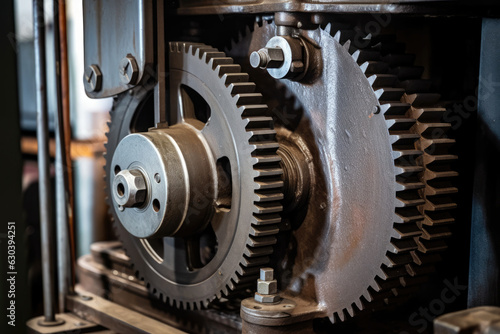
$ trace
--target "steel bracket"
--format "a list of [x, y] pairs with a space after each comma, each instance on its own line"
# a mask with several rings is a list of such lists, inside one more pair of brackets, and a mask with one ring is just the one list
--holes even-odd
[[[153, 69], [154, 57], [154, 41], [152, 32], [154, 28], [153, 6], [152, 1], [142, 0], [83, 0], [84, 22], [84, 57], [85, 71], [84, 80], [96, 80], [99, 84], [85, 83], [85, 89], [88, 96], [92, 98], [102, 98], [116, 95], [129, 89], [151, 76], [156, 76]], [[131, 61], [124, 63], [123, 59], [132, 60], [132, 65], [127, 68], [122, 68]], [[87, 70], [97, 67], [100, 73]], [[134, 80], [124, 80], [124, 76], [129, 79], [133, 77]]]

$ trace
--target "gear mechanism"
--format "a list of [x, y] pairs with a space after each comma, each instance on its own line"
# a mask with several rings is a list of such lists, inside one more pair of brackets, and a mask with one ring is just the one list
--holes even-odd
[[[181, 308], [196, 309], [206, 306], [216, 298], [226, 297], [233, 291], [241, 291], [254, 284], [260, 266], [267, 264], [275, 242], [280, 220], [282, 189], [280, 158], [277, 154], [278, 145], [272, 119], [266, 115], [267, 106], [261, 103], [261, 95], [255, 92], [255, 84], [248, 82], [248, 74], [241, 73], [240, 67], [222, 52], [204, 44], [175, 42], [170, 44], [170, 76], [171, 106], [169, 114], [169, 126], [147, 130], [151, 125], [153, 112], [150, 93], [137, 89], [121, 96], [115, 102], [108, 135], [106, 166], [109, 204], [116, 231], [134, 265], [137, 275], [145, 280], [151, 292], [170, 304]], [[137, 201], [136, 180], [145, 183], [146, 195], [141, 196], [142, 202]], [[116, 201], [124, 196], [133, 200]]]
[[[308, 211], [301, 226], [295, 231], [296, 255], [318, 243], [317, 249], [300, 258], [292, 253], [297, 262], [308, 262], [308, 267], [297, 265], [291, 268], [282, 265], [284, 272], [291, 269], [292, 273], [287, 289], [296, 294], [306, 285], [308, 276], [313, 276], [318, 303], [326, 306], [328, 314], [333, 322], [342, 321], [365, 309], [378, 309], [395, 300], [402, 300], [417, 289], [433, 269], [433, 264], [440, 259], [439, 252], [446, 248], [445, 240], [450, 234], [447, 224], [454, 222], [449, 210], [456, 206], [451, 196], [457, 191], [450, 180], [458, 174], [451, 168], [456, 156], [448, 153], [454, 141], [446, 136], [449, 125], [440, 121], [446, 109], [438, 105], [440, 95], [430, 93], [431, 81], [420, 79], [424, 68], [413, 65], [414, 55], [404, 53], [405, 45], [396, 41], [395, 36], [361, 36], [353, 29], [333, 29], [331, 23], [315, 31], [303, 32], [321, 51], [322, 74], [314, 82], [303, 84], [286, 80], [274, 80], [264, 71], [252, 68], [247, 60], [251, 52], [263, 48], [276, 31], [275, 24], [264, 22], [247, 30], [227, 53], [238, 59], [259, 85], [268, 87], [263, 96], [267, 103], [278, 112], [275, 116], [278, 132], [285, 127], [304, 139], [314, 133], [317, 139], [309, 145], [318, 147], [320, 160], [328, 169], [337, 171], [332, 175], [316, 167], [316, 177], [320, 175], [335, 188], [334, 194], [310, 199]], [[329, 230], [313, 222], [319, 214], [318, 203], [332, 203], [331, 215], [322, 215], [329, 223], [329, 228], [334, 230], [317, 242], [308, 241], [308, 235], [318, 234], [317, 229]], [[372, 210], [387, 211], [385, 216], [374, 214]], [[386, 151], [391, 156], [378, 159]], [[317, 178], [315, 188], [322, 181]], [[377, 169], [384, 168], [389, 175]], [[350, 169], [358, 172], [350, 175]], [[381, 203], [390, 203], [387, 208]]]

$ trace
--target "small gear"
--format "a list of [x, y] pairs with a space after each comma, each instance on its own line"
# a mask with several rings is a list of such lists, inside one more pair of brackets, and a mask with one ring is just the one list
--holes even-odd
[[[117, 204], [112, 201], [113, 169], [114, 154], [121, 141], [131, 133], [145, 131], [152, 125], [151, 93], [143, 89], [136, 89], [119, 97], [115, 102], [108, 135], [106, 166], [108, 197], [116, 231], [140, 278], [144, 279], [152, 293], [171, 305], [182, 308], [197, 309], [208, 306], [214, 299], [228, 296], [234, 291], [241, 292], [255, 284], [260, 267], [268, 263], [279, 229], [283, 183], [275, 131], [271, 117], [266, 116], [267, 106], [261, 103], [261, 94], [255, 92], [255, 84], [248, 82], [248, 74], [241, 73], [240, 67], [222, 52], [207, 45], [196, 43], [172, 42], [169, 47], [170, 55], [170, 72], [171, 108], [169, 114], [169, 128], [180, 130], [185, 123], [202, 138], [221, 173], [227, 177], [229, 184], [217, 191], [217, 197], [213, 202], [213, 213], [206, 221], [202, 230], [186, 237], [138, 238], [129, 233], [120, 220], [123, 214]], [[147, 200], [140, 208], [147, 208], [155, 204]]]

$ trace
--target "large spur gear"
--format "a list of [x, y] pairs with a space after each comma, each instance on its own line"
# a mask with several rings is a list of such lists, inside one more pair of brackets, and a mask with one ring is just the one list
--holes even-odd
[[[263, 22], [234, 43], [228, 53], [241, 63], [259, 85], [265, 86], [264, 99], [274, 110], [278, 128], [287, 128], [299, 137], [306, 138], [314, 134], [315, 140], [308, 143], [315, 148], [318, 162], [314, 172], [316, 176], [304, 221], [295, 232], [295, 260], [308, 264], [281, 268], [282, 272], [292, 271], [291, 279], [282, 285], [294, 294], [314, 290], [313, 298], [322, 305], [333, 322], [342, 321], [365, 309], [377, 309], [395, 299], [400, 300], [418, 287], [432, 270], [433, 263], [439, 260], [439, 251], [446, 248], [445, 240], [450, 234], [447, 224], [454, 222], [449, 210], [456, 206], [451, 197], [457, 190], [449, 180], [457, 175], [451, 165], [456, 156], [448, 153], [453, 140], [445, 135], [450, 125], [440, 121], [445, 111], [438, 103], [440, 95], [429, 93], [431, 81], [419, 79], [424, 69], [413, 65], [414, 55], [404, 53], [404, 45], [387, 36], [361, 36], [352, 30], [332, 29], [331, 24], [314, 31], [304, 32], [321, 52], [322, 73], [315, 81], [304, 84], [288, 80], [273, 80], [265, 71], [251, 68], [246, 60], [251, 52], [263, 48], [274, 35], [277, 27], [272, 23]], [[287, 95], [294, 97], [293, 107], [278, 97]], [[329, 224], [325, 227], [316, 222], [319, 215]]]
[[213, 300], [254, 286], [260, 266], [267, 264], [275, 243], [280, 221], [282, 190], [280, 159], [272, 117], [266, 116], [267, 106], [261, 103], [261, 95], [255, 92], [255, 84], [248, 82], [248, 76], [222, 52], [204, 44], [176, 42], [169, 44], [171, 107], [168, 113], [169, 126], [152, 129], [152, 94], [141, 87], [117, 98], [112, 113], [107, 145], [106, 170], [109, 202], [116, 232], [132, 262], [138, 276], [145, 280], [151, 292], [171, 305], [182, 308], [198, 309], [208, 305]]

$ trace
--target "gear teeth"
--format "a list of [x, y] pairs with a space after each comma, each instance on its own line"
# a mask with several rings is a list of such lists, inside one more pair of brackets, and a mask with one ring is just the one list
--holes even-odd
[[325, 26], [324, 30], [329, 34], [331, 34], [331, 30], [332, 26], [331, 23], [329, 23]]
[[[262, 94], [258, 93], [242, 93], [235, 96], [236, 100], [236, 105], [239, 107], [245, 105], [251, 105], [249, 104], [255, 105], [259, 105], [261, 102], [262, 98]], [[248, 119], [253, 119], [257, 117], [266, 117], [264, 116], [255, 116], [253, 117], [248, 117]], [[268, 120], [269, 118], [272, 122], [272, 118], [269, 117]]]
[[247, 82], [249, 78], [248, 74], [244, 73], [227, 73], [222, 76], [223, 81], [224, 81], [226, 86], [228, 86], [235, 83]]
[[275, 225], [260, 225], [258, 226], [252, 225], [250, 231], [250, 235], [256, 237], [271, 236], [276, 234], [279, 232], [279, 228]]
[[224, 64], [217, 66], [217, 67], [215, 71], [220, 78], [226, 74], [230, 74], [241, 73], [241, 66], [238, 64]]
[[390, 74], [374, 74], [367, 78], [370, 84], [373, 88], [391, 87], [392, 86], [396, 83], [397, 79], [398, 78], [394, 75]]
[[247, 245], [254, 247], [262, 247], [270, 245], [275, 245], [277, 241], [276, 237], [274, 236], [266, 236], [264, 237], [250, 237], [247, 242]]
[[229, 57], [221, 57], [217, 58], [211, 58], [208, 63], [210, 67], [214, 70], [216, 70], [217, 67], [223, 65], [228, 65], [233, 64], [233, 59]]
[[337, 31], [333, 37], [337, 42], [342, 43], [340, 42], [341, 38], [341, 32], [339, 31]]
[[263, 202], [265, 203], [255, 203], [254, 208], [254, 212], [258, 214], [268, 214], [277, 213], [281, 212], [283, 208], [281, 204], [277, 203], [272, 203], [274, 202], [269, 203]]
[[343, 45], [343, 46], [348, 52], [350, 49], [351, 44], [350, 40], [347, 40]]
[[419, 93], [417, 94], [405, 94], [402, 100], [403, 101], [412, 105], [412, 107], [417, 108], [432, 106], [436, 106], [441, 97], [441, 95], [440, 94], [430, 93]]
[[423, 79], [414, 79], [410, 80], [407, 80], [400, 82], [400, 86], [406, 90], [409, 93], [426, 92], [430, 91], [432, 85], [432, 81], [431, 80]]
[[386, 62], [378, 61], [366, 61], [360, 65], [361, 70], [362, 70], [367, 77], [374, 74], [384, 74], [388, 72], [389, 71], [389, 67]]
[[230, 89], [232, 95], [242, 94], [253, 93], [255, 92], [256, 86], [254, 83], [248, 82], [242, 82], [238, 83], [233, 83], [229, 85], [229, 89]]

